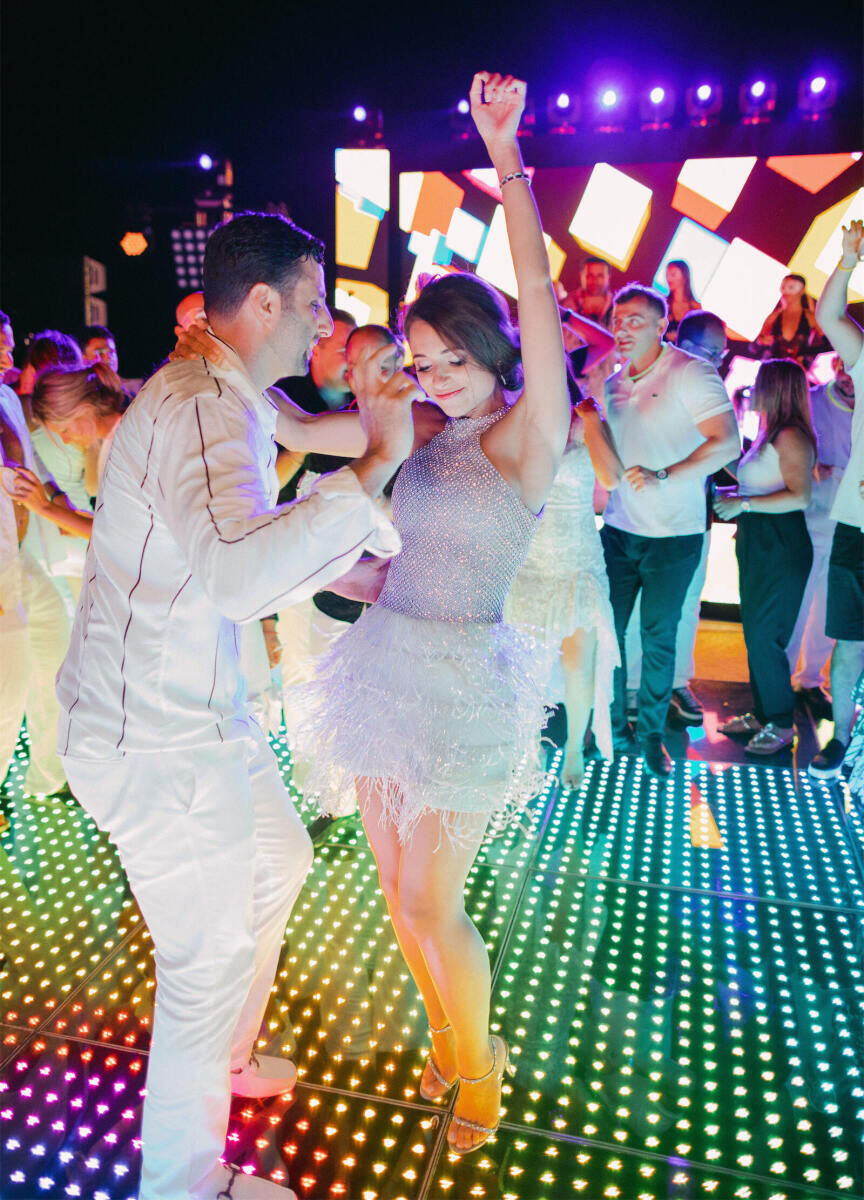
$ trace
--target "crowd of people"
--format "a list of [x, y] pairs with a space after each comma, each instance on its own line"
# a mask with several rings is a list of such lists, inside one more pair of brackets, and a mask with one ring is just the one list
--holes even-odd
[[[513, 78], [480, 73], [471, 87], [471, 112], [498, 175], [519, 292], [517, 325], [505, 300], [476, 276], [451, 271], [426, 282], [393, 331], [326, 308], [320, 242], [279, 215], [243, 214], [212, 233], [204, 261], [204, 294], [180, 305], [176, 351], [142, 388], [122, 378], [110, 331], [91, 326], [78, 341], [51, 329], [31, 339], [21, 372], [14, 371], [12, 322], [1, 313], [0, 635], [4, 659], [0, 762], [9, 762], [25, 715], [31, 748], [25, 788], [37, 797], [72, 793], [114, 841], [154, 941], [158, 988], [144, 1112], [142, 1198], [276, 1196], [275, 1186], [221, 1164], [230, 1095], [268, 1096], [294, 1086], [293, 1063], [253, 1053], [287, 919], [311, 863], [311, 840], [291, 805], [266, 735], [285, 719], [298, 781], [331, 820], [359, 808], [397, 939], [426, 1009], [432, 1042], [419, 1090], [430, 1101], [458, 1090], [447, 1142], [457, 1155], [474, 1151], [496, 1130], [509, 1047], [489, 1030], [489, 954], [463, 903], [464, 884], [484, 836], [521, 818], [542, 777], [539, 750], [550, 705], [567, 712], [564, 784], [580, 787], [586, 754], [640, 753], [648, 773], [662, 779], [673, 771], [663, 735], [669, 715], [695, 725], [704, 719], [691, 677], [713, 516], [734, 522], [753, 709], [720, 727], [762, 757], [793, 743], [796, 692], [827, 707], [822, 674], [829, 657], [834, 732], [809, 769], [831, 779], [854, 757], [856, 704], [864, 691], [864, 458], [864, 334], [845, 309], [848, 276], [864, 251], [862, 222], [843, 232], [843, 255], [812, 313], [803, 280], [791, 275], [758, 340], [762, 361], [750, 401], [759, 429], [743, 453], [736, 411], [721, 377], [727, 334], [720, 317], [699, 308], [686, 261], [667, 264], [668, 296], [634, 281], [612, 293], [608, 263], [588, 258], [576, 293], [557, 295], [516, 134], [526, 88]], [[823, 336], [836, 350], [833, 382], [810, 389], [805, 368]]]

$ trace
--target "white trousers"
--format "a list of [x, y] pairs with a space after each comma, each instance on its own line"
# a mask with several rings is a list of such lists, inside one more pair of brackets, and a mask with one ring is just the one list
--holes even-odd
[[46, 794], [59, 790], [65, 783], [63, 768], [56, 751], [59, 708], [55, 693], [55, 677], [69, 646], [70, 621], [61, 595], [43, 569], [27, 551], [20, 549], [14, 586], [11, 577], [7, 580], [10, 596], [0, 595], [0, 703], [0, 783], [13, 756], [25, 711], [30, 742], [30, 761], [24, 783], [25, 792]]
[[84, 808], [114, 842], [154, 942], [157, 986], [142, 1128], [143, 1154], [140, 1200], [205, 1200], [201, 1185], [224, 1151], [230, 1104], [230, 1069], [246, 1064], [260, 1028], [274, 978], [285, 924], [312, 862], [312, 845], [284, 787], [272, 749], [263, 738], [191, 750], [138, 754], [102, 761], [64, 758], [70, 785]]
[[796, 624], [786, 651], [795, 688], [823, 687], [829, 692], [829, 663], [835, 641], [825, 635], [828, 568], [831, 548], [836, 522], [830, 520], [826, 511], [805, 512], [805, 519], [813, 548], [813, 562]]
[[[704, 588], [707, 574], [710, 534], [704, 534], [702, 555], [685, 596], [676, 636], [676, 650], [673, 689], [687, 686], [695, 674], [695, 647], [699, 624], [701, 595]], [[640, 589], [626, 631], [627, 689], [638, 691], [640, 686], [642, 654], [640, 630], [641, 594]]]

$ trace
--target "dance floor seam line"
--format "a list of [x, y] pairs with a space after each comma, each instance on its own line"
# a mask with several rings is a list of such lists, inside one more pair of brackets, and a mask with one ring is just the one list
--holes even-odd
[[575, 872], [571, 870], [547, 868], [538, 872], [545, 875], [558, 875], [612, 884], [649, 888], [662, 891], [712, 897], [723, 900], [733, 900], [745, 903], [759, 903], [794, 908], [811, 909], [817, 911], [830, 910], [860, 917], [864, 914], [864, 908], [855, 906], [834, 904], [827, 901], [821, 903], [777, 897], [766, 897], [754, 893], [735, 891], [723, 891], [678, 885], [589, 873]]

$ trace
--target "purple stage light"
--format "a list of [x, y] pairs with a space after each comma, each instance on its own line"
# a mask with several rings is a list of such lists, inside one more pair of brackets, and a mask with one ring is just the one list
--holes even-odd
[[352, 117], [358, 123], [362, 123], [366, 121], [367, 117], [367, 109], [361, 105], [357, 105], [353, 110]]
[[205, 171], [210, 171], [213, 167], [213, 159], [208, 153], [202, 153], [198, 159], [198, 164], [201, 169]]
[[712, 95], [712, 86], [706, 83], [699, 86], [696, 93], [699, 100], [704, 103], [710, 100]]
[[604, 108], [609, 109], [613, 108], [618, 103], [618, 92], [613, 88], [605, 88], [601, 94], [600, 99], [601, 104]]
[[760, 99], [765, 95], [767, 84], [761, 80], [757, 80], [751, 85], [750, 92], [751, 96], [755, 99]]
[[570, 105], [570, 97], [566, 92], [562, 92], [557, 96], [556, 104], [559, 109], [567, 109]]
[[457, 111], [462, 115], [467, 115], [470, 111], [470, 104], [468, 100], [463, 98], [457, 103]]
[[810, 90], [813, 95], [819, 95], [824, 91], [827, 85], [827, 79], [823, 76], [820, 75], [813, 78], [810, 82]]
[[657, 86], [651, 89], [649, 96], [651, 103], [655, 105], [659, 105], [663, 103], [666, 94], [664, 87]]

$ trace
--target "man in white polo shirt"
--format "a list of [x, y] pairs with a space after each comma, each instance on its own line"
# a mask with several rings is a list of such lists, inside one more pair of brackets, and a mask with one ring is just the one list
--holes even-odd
[[707, 523], [705, 484], [707, 477], [739, 455], [740, 445], [734, 410], [714, 367], [661, 340], [667, 324], [666, 302], [659, 293], [640, 285], [628, 285], [615, 295], [612, 327], [623, 366], [607, 379], [604, 392], [607, 417], [626, 474], [609, 499], [601, 532], [622, 663], [615, 673], [612, 720], [616, 749], [631, 749], [634, 737], [627, 721], [625, 683], [627, 674], [625, 632], [637, 594], [641, 594], [642, 673], [639, 692], [637, 732], [648, 771], [660, 777], [670, 774], [671, 761], [662, 741], [674, 678], [676, 634], [684, 597], [701, 557]]
[[[239, 665], [239, 628], [343, 576], [365, 550], [387, 557], [400, 549], [399, 537], [374, 500], [412, 446], [410, 404], [417, 387], [405, 374], [379, 384], [372, 369], [361, 415], [311, 417], [265, 393], [277, 378], [306, 370], [315, 341], [333, 330], [324, 298], [321, 243], [280, 216], [248, 213], [213, 231], [204, 258], [204, 296], [212, 331], [224, 350], [219, 366], [200, 358], [169, 363], [144, 386], [118, 427], [100, 486], [71, 648], [58, 676], [61, 755], [73, 793], [114, 842], [154, 941], [158, 985], [143, 1115], [141, 1200], [216, 1200], [294, 1196], [270, 1182], [222, 1165], [231, 1093], [260, 1097], [290, 1090], [297, 1076], [293, 1063], [252, 1053], [276, 969], [285, 923], [313, 858], [310, 840], [293, 807], [269, 744], [249, 712]], [[277, 507], [276, 430], [296, 448], [359, 455], [352, 465], [323, 478], [307, 499]]]
[[836, 640], [831, 659], [831, 685], [834, 725], [832, 738], [810, 764], [809, 773], [816, 778], [830, 779], [840, 774], [855, 715], [854, 691], [864, 668], [864, 400], [864, 332], [847, 312], [847, 292], [850, 276], [864, 256], [864, 222], [857, 220], [842, 230], [842, 254], [837, 266], [826, 282], [816, 310], [817, 320], [847, 369], [857, 398], [852, 420], [851, 453], [831, 509], [830, 518], [836, 522], [829, 562], [825, 635]]

